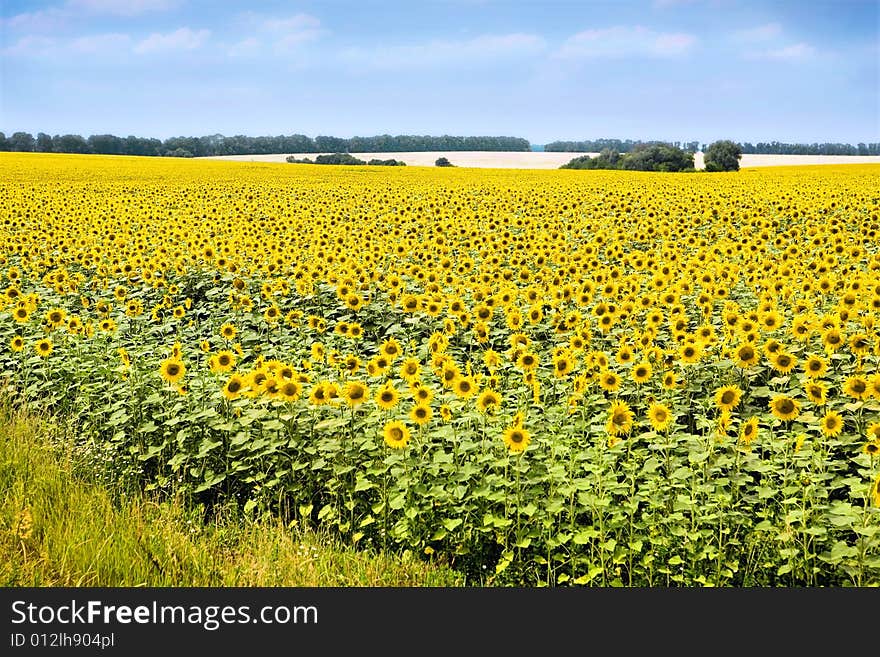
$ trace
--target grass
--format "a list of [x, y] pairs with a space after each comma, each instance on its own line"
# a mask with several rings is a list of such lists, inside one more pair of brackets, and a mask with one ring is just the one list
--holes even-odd
[[331, 587], [381, 586], [386, 587], [463, 586], [463, 578], [451, 569], [403, 555], [379, 554], [354, 550], [312, 530], [287, 526], [272, 518], [248, 519], [233, 510], [223, 510], [206, 523], [201, 509], [190, 506], [182, 499], [159, 500], [144, 494], [115, 495], [109, 487], [80, 473], [76, 453], [55, 422], [0, 404], [0, 585], [48, 587], [223, 586], [249, 587], [262, 586]]

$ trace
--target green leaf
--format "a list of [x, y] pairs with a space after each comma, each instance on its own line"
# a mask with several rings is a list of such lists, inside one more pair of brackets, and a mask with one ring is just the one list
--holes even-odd
[[587, 573], [573, 580], [575, 584], [584, 585], [588, 583], [594, 579], [604, 571], [603, 566], [596, 566], [589, 569]]
[[442, 523], [447, 530], [451, 532], [461, 525], [463, 521], [461, 518], [447, 518], [442, 521]]
[[591, 527], [577, 532], [571, 539], [574, 544], [583, 545], [588, 543], [599, 536], [599, 531]]

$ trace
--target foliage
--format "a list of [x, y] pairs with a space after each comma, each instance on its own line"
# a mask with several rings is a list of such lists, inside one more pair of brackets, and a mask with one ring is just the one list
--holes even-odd
[[178, 495], [163, 499], [134, 490], [118, 490], [105, 483], [96, 483], [106, 451], [97, 446], [77, 445], [64, 430], [70, 427], [2, 406], [0, 410], [0, 492], [0, 583], [5, 586], [399, 586], [461, 586], [462, 577], [440, 564], [427, 564], [395, 554], [377, 555], [341, 544], [336, 537], [308, 529], [286, 526], [270, 516], [245, 515], [230, 502], [206, 519], [203, 510]]
[[392, 159], [372, 159], [366, 162], [347, 153], [334, 153], [330, 154], [318, 155], [314, 160], [307, 158], [298, 159], [294, 156], [287, 156], [286, 161], [290, 163], [323, 164], [350, 165], [391, 166], [405, 166], [405, 162]]
[[301, 134], [253, 137], [242, 135], [226, 136], [217, 134], [200, 137], [173, 137], [163, 140], [130, 136], [124, 138], [109, 134], [93, 135], [85, 139], [78, 135], [51, 136], [40, 132], [36, 141], [30, 133], [17, 132], [8, 137], [0, 132], [0, 151], [80, 153], [158, 156], [184, 150], [196, 157], [241, 154], [310, 153], [362, 153], [448, 151], [529, 151], [531, 147], [528, 141], [522, 138], [502, 136], [459, 136], [379, 135], [371, 137], [353, 137], [349, 139], [320, 135], [313, 139]]
[[595, 157], [585, 155], [574, 158], [559, 168], [563, 169], [617, 169], [647, 171], [694, 171], [694, 165], [693, 154], [663, 143], [637, 144], [631, 151], [622, 154], [607, 148]]
[[736, 143], [729, 140], [722, 140], [714, 142], [708, 146], [704, 153], [704, 164], [706, 171], [712, 172], [723, 171], [739, 171], [739, 161], [742, 155], [742, 148]]
[[501, 585], [766, 586], [867, 586], [880, 584], [880, 253], [876, 239], [879, 191], [876, 165], [770, 168], [728, 176], [665, 176], [621, 170], [580, 177], [557, 171], [406, 170], [256, 166], [237, 163], [6, 154], [0, 157], [0, 197], [6, 219], [0, 226], [0, 377], [13, 399], [70, 422], [69, 436], [95, 481], [168, 500], [180, 496], [212, 517], [231, 504], [247, 517], [275, 516], [286, 525], [321, 529], [358, 548], [443, 560], [474, 582]]
[[406, 162], [393, 159], [377, 159], [373, 158], [375, 159], [370, 159], [367, 163], [368, 165], [385, 166], [406, 166]]
[[678, 141], [670, 142], [646, 141], [628, 139], [624, 140], [616, 139], [595, 139], [597, 140], [574, 141], [556, 141], [545, 145], [544, 150], [550, 152], [580, 152], [584, 153], [599, 152], [606, 150], [616, 153], [628, 153], [640, 146], [648, 144], [661, 143], [690, 152], [696, 152], [700, 150], [699, 141], [683, 142]]
[[441, 156], [435, 160], [435, 166], [440, 167], [450, 167], [455, 166], [445, 157]]

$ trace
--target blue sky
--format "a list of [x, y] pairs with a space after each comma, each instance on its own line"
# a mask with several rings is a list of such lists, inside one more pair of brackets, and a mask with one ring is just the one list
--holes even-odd
[[743, 0], [519, 1], [465, 0], [274, 2], [213, 2], [206, 0], [3, 0], [0, 27], [0, 129], [8, 135], [15, 131], [157, 137], [221, 134], [370, 136], [380, 134], [504, 135], [525, 137], [533, 143], [594, 138], [814, 142], [880, 142], [880, 1], [781, 0], [758, 2]]

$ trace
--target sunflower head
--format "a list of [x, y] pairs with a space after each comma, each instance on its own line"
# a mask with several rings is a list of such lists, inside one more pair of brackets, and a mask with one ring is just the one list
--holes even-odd
[[383, 426], [383, 437], [386, 444], [393, 449], [402, 449], [406, 446], [410, 438], [410, 432], [406, 425], [400, 421], [392, 421]]

